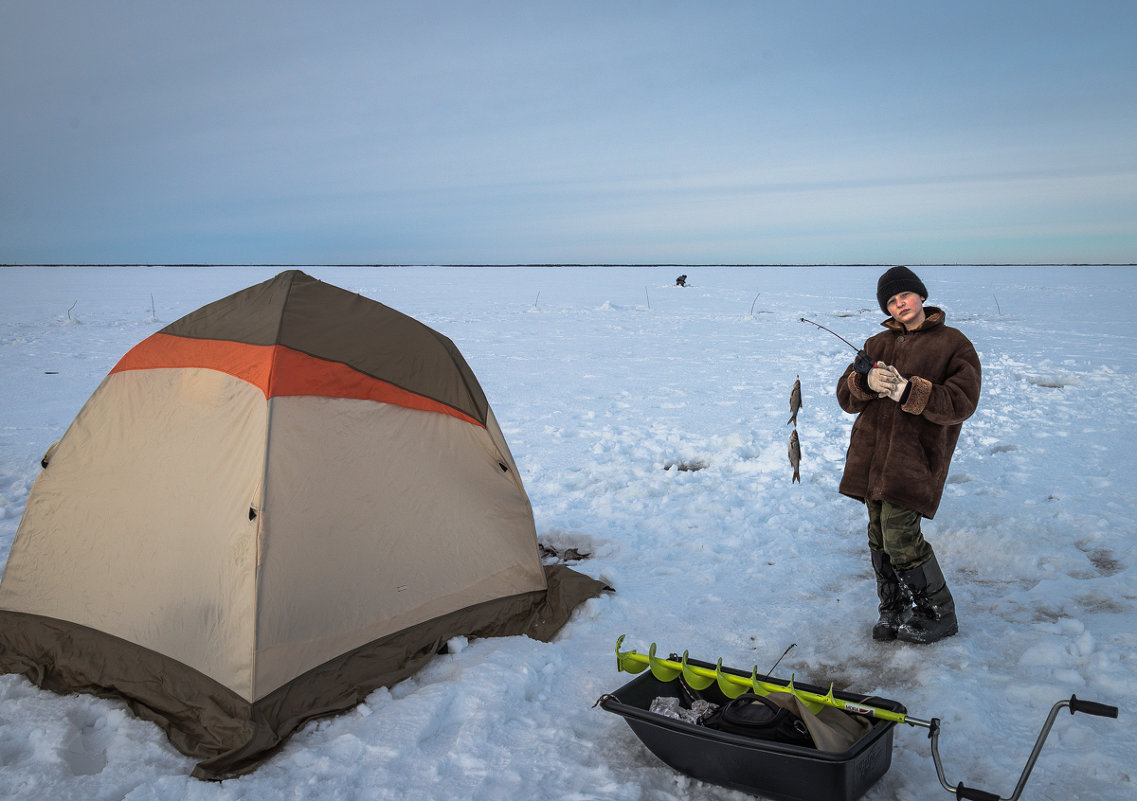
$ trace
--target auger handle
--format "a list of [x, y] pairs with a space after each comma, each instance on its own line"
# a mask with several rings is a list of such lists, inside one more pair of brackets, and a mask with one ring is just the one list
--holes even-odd
[[1080, 700], [1073, 694], [1068, 702], [1071, 714], [1078, 712], [1082, 712], [1092, 715], [1117, 719], [1118, 715], [1118, 707], [1103, 704], [1095, 702]]
[[960, 799], [969, 799], [972, 801], [1001, 801], [1000, 796], [996, 794], [972, 788], [966, 788], [962, 782], [955, 788], [956, 797]]
[[1053, 705], [1042, 728], [1013, 793], [1005, 799], [1001, 796], [965, 786], [961, 781], [955, 788], [946, 781], [938, 749], [938, 741], [940, 730], [939, 719], [933, 719], [929, 735], [933, 759], [939, 780], [943, 788], [949, 792], [956, 794], [957, 798], [975, 801], [1018, 801], [1036, 763], [1046, 739], [1061, 709], [1068, 706], [1072, 714], [1078, 711], [1097, 716], [1118, 718], [1118, 707], [1080, 700], [1073, 694], [1069, 700], [1061, 700]]

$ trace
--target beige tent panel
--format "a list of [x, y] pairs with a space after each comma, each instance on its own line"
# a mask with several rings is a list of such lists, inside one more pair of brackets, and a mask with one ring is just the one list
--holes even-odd
[[494, 599], [546, 589], [545, 577], [535, 550], [536, 536], [529, 499], [488, 430], [450, 416], [363, 400], [305, 396], [273, 398], [265, 486], [256, 643], [257, 659], [253, 701], [334, 656], [407, 627]]
[[267, 456], [268, 405], [257, 388], [213, 370], [167, 369], [116, 373], [106, 379], [74, 421], [31, 497], [0, 591], [0, 608], [31, 612], [101, 630], [186, 663], [251, 702], [337, 655], [399, 630], [487, 600], [545, 589], [545, 577], [535, 553], [531, 507], [507, 455], [499, 451], [500, 434], [447, 416], [362, 400], [304, 396], [273, 398]]
[[108, 376], [76, 417], [35, 484], [16, 536], [0, 589], [0, 609], [31, 612], [101, 630], [177, 659], [241, 693], [248, 693], [252, 680], [250, 653], [254, 622], [256, 521], [250, 521], [249, 508], [256, 503], [263, 466], [267, 408], [263, 394], [255, 387], [214, 370], [144, 370]]

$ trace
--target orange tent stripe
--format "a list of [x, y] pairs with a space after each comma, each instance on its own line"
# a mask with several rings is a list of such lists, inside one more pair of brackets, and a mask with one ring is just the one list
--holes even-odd
[[254, 345], [231, 341], [186, 338], [157, 332], [133, 348], [116, 364], [111, 373], [135, 370], [194, 368], [217, 370], [258, 387], [267, 398], [283, 396], [320, 396], [371, 400], [419, 410], [446, 414], [479, 426], [480, 422], [459, 410], [362, 373], [342, 363], [317, 358], [281, 345], [272, 346]]
[[228, 341], [191, 339], [160, 333], [156, 333], [137, 345], [125, 354], [111, 371], [111, 374], [130, 370], [191, 368], [196, 367], [211, 369], [226, 373], [260, 388], [266, 395], [272, 368], [272, 347], [251, 345]]
[[475, 419], [457, 409], [364, 374], [342, 363], [320, 359], [283, 346], [274, 346], [274, 364], [266, 397], [308, 395], [371, 400], [420, 410], [446, 414], [476, 425], [483, 425]]

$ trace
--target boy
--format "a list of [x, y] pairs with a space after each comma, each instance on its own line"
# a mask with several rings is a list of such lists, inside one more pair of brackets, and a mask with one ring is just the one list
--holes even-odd
[[945, 325], [945, 313], [937, 307], [923, 305], [929, 294], [922, 281], [907, 267], [892, 267], [878, 279], [877, 302], [889, 318], [882, 323], [887, 330], [868, 339], [863, 348], [875, 365], [862, 374], [849, 364], [838, 383], [837, 398], [842, 410], [856, 415], [839, 492], [865, 502], [869, 517], [868, 540], [878, 589], [880, 617], [873, 630], [873, 639], [932, 643], [959, 631], [953, 600], [931, 545], [922, 537], [921, 518], [932, 519], [938, 507], [961, 425], [977, 408], [981, 384], [981, 365], [973, 345], [960, 331]]

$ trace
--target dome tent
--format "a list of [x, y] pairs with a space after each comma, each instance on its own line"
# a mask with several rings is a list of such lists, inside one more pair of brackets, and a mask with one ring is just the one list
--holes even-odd
[[408, 316], [295, 270], [202, 307], [136, 345], [112, 369], [47, 455], [28, 499], [0, 585], [0, 671], [24, 674], [45, 689], [122, 697], [139, 716], [159, 723], [176, 748], [200, 761], [193, 775], [214, 780], [252, 770], [306, 720], [351, 708], [377, 687], [393, 684], [414, 672], [451, 637], [524, 634], [548, 640], [580, 601], [598, 594], [604, 585], [563, 567], [542, 567], [530, 503], [500, 428], [471, 369], [450, 340]]

